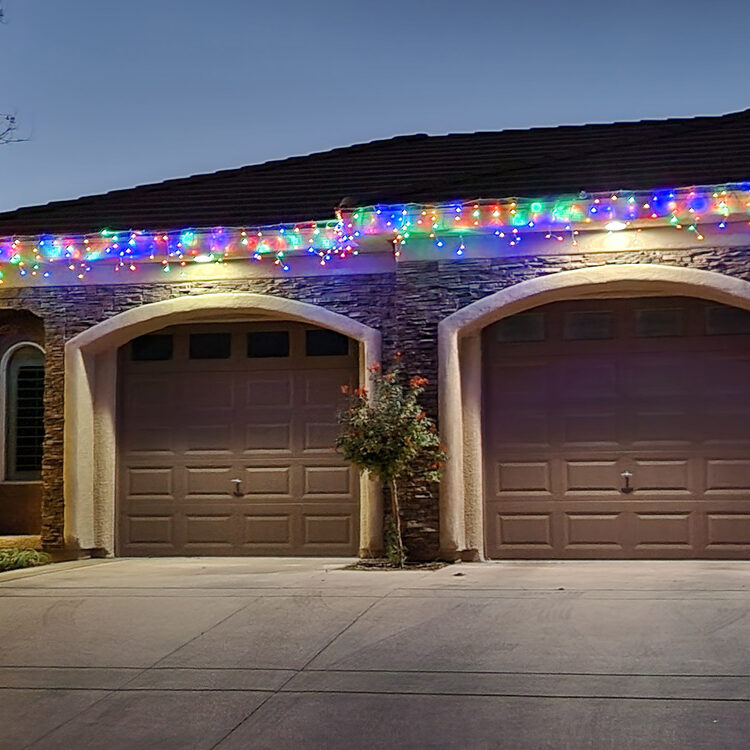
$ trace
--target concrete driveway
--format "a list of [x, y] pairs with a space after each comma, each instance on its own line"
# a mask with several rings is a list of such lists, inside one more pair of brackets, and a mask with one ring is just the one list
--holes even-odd
[[435, 572], [341, 571], [343, 561], [286, 559], [188, 559], [94, 560], [0, 575], [0, 747], [9, 749], [238, 748], [504, 748], [523, 749], [748, 748], [750, 739], [750, 563], [694, 562], [534, 562], [455, 565]]

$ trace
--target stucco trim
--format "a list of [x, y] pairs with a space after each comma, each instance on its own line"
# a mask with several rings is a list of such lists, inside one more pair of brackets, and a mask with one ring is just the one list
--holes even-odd
[[[97, 324], [70, 339], [65, 346], [65, 425], [64, 432], [65, 532], [66, 545], [83, 549], [97, 549], [113, 555], [115, 549], [116, 425], [117, 381], [117, 349], [132, 338], [179, 323], [248, 319], [259, 313], [281, 320], [305, 322], [339, 332], [359, 342], [359, 379], [361, 384], [370, 385], [368, 367], [381, 359], [381, 335], [379, 331], [343, 315], [313, 304], [267, 295], [243, 292], [192, 295], [142, 305], [123, 312]], [[360, 554], [367, 557], [382, 550], [382, 494], [375, 483], [363, 478], [360, 489]]]
[[554, 273], [515, 284], [467, 305], [441, 321], [438, 331], [440, 431], [448, 456], [440, 493], [440, 549], [443, 556], [455, 559], [462, 550], [475, 549], [484, 557], [482, 468], [481, 391], [481, 346], [476, 342], [483, 328], [503, 318], [525, 310], [559, 300], [597, 297], [690, 296], [750, 309], [750, 282], [711, 271], [656, 264], [614, 264]]

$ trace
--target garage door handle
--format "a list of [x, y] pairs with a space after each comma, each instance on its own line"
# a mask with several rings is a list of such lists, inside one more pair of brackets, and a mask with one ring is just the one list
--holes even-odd
[[631, 472], [627, 471], [621, 472], [621, 476], [624, 480], [624, 484], [621, 488], [621, 492], [627, 494], [632, 493], [634, 489], [630, 484], [630, 480], [633, 476]]
[[237, 478], [231, 480], [234, 486], [232, 494], [236, 497], [243, 497], [244, 494], [241, 488], [242, 480]]

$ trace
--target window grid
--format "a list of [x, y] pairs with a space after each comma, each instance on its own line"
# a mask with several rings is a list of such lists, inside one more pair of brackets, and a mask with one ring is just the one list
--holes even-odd
[[13, 474], [31, 472], [40, 473], [42, 464], [44, 431], [43, 414], [44, 367], [40, 365], [23, 365], [18, 368], [16, 378], [14, 413], [14, 437]]

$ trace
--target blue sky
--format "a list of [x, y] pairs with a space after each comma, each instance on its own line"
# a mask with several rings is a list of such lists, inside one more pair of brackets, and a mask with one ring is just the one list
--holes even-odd
[[7, 23], [0, 25], [0, 112], [16, 113], [26, 142], [0, 146], [0, 210], [41, 203], [412, 132], [440, 133], [723, 113], [750, 107], [747, 40], [750, 36], [750, 2], [727, 0], [720, 4], [683, 0], [607, 2], [455, 2], [300, 0], [251, 1], [229, 0], [3, 0]]

